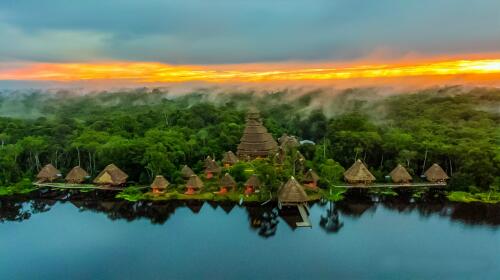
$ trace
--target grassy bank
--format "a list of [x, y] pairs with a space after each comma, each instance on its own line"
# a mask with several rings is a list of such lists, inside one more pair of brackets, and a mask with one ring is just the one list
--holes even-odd
[[0, 186], [0, 196], [7, 196], [19, 194], [26, 194], [31, 192], [37, 189], [32, 183], [29, 179], [24, 179], [19, 182], [9, 186]]
[[457, 191], [453, 191], [455, 192], [450, 192], [447, 196], [447, 197], [450, 201], [459, 202], [463, 202], [468, 203], [472, 202], [491, 203], [500, 203], [500, 192], [496, 191], [484, 192], [476, 193], [472, 193]]

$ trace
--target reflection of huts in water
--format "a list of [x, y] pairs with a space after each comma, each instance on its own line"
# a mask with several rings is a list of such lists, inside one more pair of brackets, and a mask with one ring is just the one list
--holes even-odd
[[223, 209], [224, 212], [228, 214], [229, 214], [236, 205], [235, 203], [231, 202], [221, 202], [219, 205], [221, 209]]
[[343, 200], [336, 203], [337, 208], [342, 214], [350, 216], [358, 217], [364, 214], [367, 210], [371, 209], [375, 210], [374, 203], [370, 200], [365, 199], [363, 200], [352, 200], [346, 199], [348, 200]]
[[405, 167], [404, 167], [400, 164], [398, 164], [397, 167], [392, 170], [389, 175], [394, 183], [409, 183], [412, 181], [412, 177], [408, 172]]
[[188, 200], [185, 205], [194, 213], [199, 213], [203, 207], [204, 201], [198, 200]]
[[104, 170], [100, 172], [93, 182], [96, 184], [100, 185], [117, 186], [123, 185], [127, 182], [128, 175], [120, 169], [115, 165], [113, 164], [109, 164], [111, 165], [106, 166]]
[[186, 165], [184, 165], [181, 170], [181, 175], [183, 178], [183, 179], [187, 180], [193, 175], [195, 175], [194, 171], [189, 167]]
[[157, 175], [151, 185], [152, 186], [150, 186], [153, 193], [162, 193], [166, 190], [170, 183], [168, 181], [165, 177], [161, 175]]
[[258, 230], [258, 234], [264, 238], [268, 238], [275, 235], [279, 221], [278, 218], [278, 213], [274, 207], [267, 205], [259, 205], [246, 205], [245, 208], [248, 214], [248, 218], [250, 222], [250, 228], [253, 229]]
[[47, 164], [40, 170], [36, 177], [38, 183], [51, 182], [52, 182], [56, 180], [61, 177], [61, 172], [51, 164]]
[[252, 174], [244, 184], [245, 188], [244, 194], [249, 195], [253, 193], [258, 189], [260, 189], [261, 185], [261, 183], [257, 175], [253, 174], [253, 176]]
[[278, 147], [276, 142], [272, 136], [263, 125], [260, 117], [260, 113], [256, 109], [252, 108], [248, 112], [246, 120], [246, 126], [244, 130], [243, 135], [237, 148], [237, 154], [240, 159], [250, 159], [266, 157], [276, 152]]
[[232, 166], [238, 162], [238, 158], [237, 157], [232, 151], [225, 152], [222, 160], [222, 162], [225, 168], [228, 168]]
[[208, 179], [212, 179], [210, 178], [216, 177], [220, 174], [221, 170], [221, 169], [218, 165], [214, 160], [212, 160], [206, 163], [205, 171], [205, 177]]
[[449, 178], [445, 171], [437, 164], [435, 162], [424, 174], [426, 178], [429, 182], [438, 183], [442, 183], [446, 182]]
[[306, 193], [303, 188], [296, 179], [292, 176], [278, 191], [278, 200], [279, 204], [284, 206], [293, 205], [297, 205], [306, 204], [308, 200], [308, 197]]
[[305, 186], [315, 190], [317, 190], [317, 183], [320, 177], [319, 176], [316, 172], [311, 169], [310, 168], [304, 176], [303, 181], [303, 182]]
[[74, 166], [76, 167], [72, 168], [65, 178], [65, 180], [67, 183], [76, 184], [80, 184], [82, 183], [90, 177], [90, 176], [87, 171], [82, 168], [79, 166]]
[[365, 165], [358, 159], [349, 169], [344, 172], [344, 178], [348, 183], [353, 184], [371, 184], [372, 182], [376, 180], [376, 179], [371, 173]]
[[220, 181], [220, 183], [219, 181], [220, 187], [219, 194], [224, 194], [228, 192], [229, 191], [235, 191], [236, 189], [237, 184], [233, 177], [228, 173], [226, 173]]
[[301, 216], [297, 208], [288, 208], [287, 211], [281, 211], [280, 210], [279, 215], [286, 224], [293, 230], [297, 229], [298, 225], [297, 224], [303, 221]]
[[200, 178], [196, 175], [192, 175], [189, 179], [186, 184], [186, 190], [185, 194], [189, 194], [188, 195], [194, 194], [198, 192], [202, 189], [204, 185]]
[[326, 215], [321, 215], [320, 220], [320, 227], [324, 229], [326, 232], [331, 233], [335, 233], [339, 231], [343, 226], [343, 222], [340, 221], [340, 217], [338, 211], [336, 207], [332, 201], [330, 201], [326, 213]]

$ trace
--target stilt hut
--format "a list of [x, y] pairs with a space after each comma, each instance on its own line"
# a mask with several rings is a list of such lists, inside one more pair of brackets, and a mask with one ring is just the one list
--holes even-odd
[[184, 165], [181, 170], [181, 175], [183, 178], [183, 179], [187, 180], [193, 175], [195, 175], [194, 171], [189, 167], [186, 165]]
[[82, 183], [89, 178], [90, 178], [90, 176], [87, 171], [82, 168], [79, 166], [74, 166], [76, 167], [72, 168], [65, 178], [65, 180], [67, 183], [74, 184], [80, 184]]
[[232, 151], [229, 151], [224, 154], [222, 162], [225, 168], [228, 168], [232, 166], [238, 162], [238, 158], [236, 156]]
[[251, 175], [245, 183], [245, 189], [244, 193], [247, 195], [249, 195], [255, 192], [255, 190], [259, 189], [261, 185], [261, 183], [257, 175], [253, 174], [254, 175]]
[[310, 188], [315, 190], [319, 187], [317, 187], [317, 182], [318, 182], [320, 177], [319, 176], [316, 172], [311, 169], [309, 169], [305, 175], [303, 179], [303, 181], [304, 185]]
[[358, 159], [348, 170], [344, 172], [344, 178], [348, 183], [353, 184], [369, 184], [376, 180], [376, 179], [370, 172], [366, 166]]
[[219, 194], [224, 194], [228, 192], [229, 190], [234, 191], [236, 188], [237, 183], [236, 182], [232, 176], [228, 173], [226, 173], [220, 181], [220, 187]]
[[56, 180], [62, 176], [60, 171], [51, 164], [47, 164], [40, 170], [36, 177], [38, 183], [51, 182], [55, 181]]
[[306, 204], [308, 200], [308, 197], [306, 193], [303, 188], [296, 179], [292, 176], [278, 191], [278, 201], [280, 205], [284, 206], [295, 205], [299, 205]]
[[400, 164], [398, 164], [397, 167], [392, 170], [389, 175], [394, 183], [409, 183], [412, 181], [412, 177], [408, 172], [405, 167], [404, 167]]
[[205, 172], [205, 175], [206, 179], [210, 179], [214, 177], [214, 176], [218, 176], [220, 174], [221, 170], [220, 166], [213, 160], [211, 160], [207, 165], [204, 172]]
[[165, 177], [161, 175], [157, 175], [152, 183], [150, 187], [151, 187], [152, 193], [162, 193], [166, 190], [170, 183], [169, 183], [167, 179], [163, 178]]
[[200, 178], [196, 175], [192, 175], [189, 179], [186, 184], [186, 190], [185, 194], [191, 195], [196, 193], [200, 191], [203, 187], [204, 185]]
[[104, 170], [100, 172], [93, 182], [98, 185], [119, 186], [123, 185], [127, 182], [128, 175], [120, 169], [115, 165], [113, 164], [109, 164], [111, 165], [106, 166]]
[[275, 153], [277, 150], [278, 145], [272, 136], [267, 130], [264, 126], [260, 117], [260, 113], [255, 108], [251, 108], [247, 114], [246, 121], [246, 126], [244, 130], [243, 135], [237, 149], [237, 154], [240, 159], [252, 159], [266, 157]]
[[449, 177], [446, 173], [438, 164], [434, 163], [424, 174], [426, 178], [429, 182], [438, 183], [442, 183], [447, 182], [445, 181], [449, 179]]

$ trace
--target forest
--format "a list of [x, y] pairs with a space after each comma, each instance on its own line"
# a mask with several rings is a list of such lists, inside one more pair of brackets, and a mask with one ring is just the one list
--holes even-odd
[[[333, 186], [342, 181], [342, 173], [357, 159], [363, 160], [380, 182], [387, 180], [385, 176], [400, 162], [417, 180], [432, 163], [439, 163], [450, 176], [449, 186], [451, 190], [472, 191], [498, 190], [500, 183], [500, 90], [489, 88], [467, 88], [455, 86], [386, 93], [383, 89], [371, 88], [348, 89], [335, 91], [322, 89], [306, 90], [293, 89], [272, 91], [199, 89], [188, 93], [174, 94], [163, 88], [86, 93], [80, 93], [67, 90], [51, 91], [24, 90], [0, 92], [0, 188], [31, 180], [45, 163], [52, 163], [64, 173], [79, 164], [95, 176], [107, 164], [114, 163], [130, 175], [129, 179], [138, 184], [148, 185], [156, 174], [163, 174], [170, 182], [181, 183], [180, 168], [186, 163], [196, 172], [201, 172], [206, 155], [220, 161], [223, 153], [230, 150], [235, 152], [245, 125], [245, 114], [251, 105], [260, 110], [265, 125], [276, 140], [285, 132], [307, 142], [298, 148], [306, 159], [305, 168], [312, 168], [320, 174], [322, 186]], [[279, 182], [292, 171], [287, 168], [283, 175], [267, 176]], [[231, 172], [238, 178], [238, 170], [244, 169], [245, 162]], [[262, 164], [259, 173], [271, 172]]]

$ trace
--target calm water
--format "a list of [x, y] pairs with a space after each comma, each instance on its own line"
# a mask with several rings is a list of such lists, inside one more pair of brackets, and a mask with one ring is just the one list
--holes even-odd
[[448, 203], [438, 199], [416, 203], [405, 197], [375, 202], [376, 198], [358, 196], [339, 203], [317, 203], [311, 206], [312, 228], [293, 228], [297, 218], [294, 211], [280, 213], [271, 207], [223, 205], [204, 203], [127, 203], [92, 193], [74, 196], [64, 195], [32, 198], [0, 199], [0, 279], [243, 279], [424, 279], [500, 279], [500, 206]]

